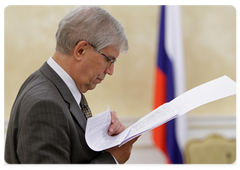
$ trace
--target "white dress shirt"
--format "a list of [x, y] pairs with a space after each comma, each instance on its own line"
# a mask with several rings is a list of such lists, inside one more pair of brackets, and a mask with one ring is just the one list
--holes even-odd
[[68, 73], [63, 70], [52, 58], [51, 56], [47, 62], [50, 67], [58, 74], [68, 87], [72, 94], [79, 106], [80, 107], [80, 105], [79, 105], [81, 100], [81, 94], [78, 89], [74, 81], [68, 74]]

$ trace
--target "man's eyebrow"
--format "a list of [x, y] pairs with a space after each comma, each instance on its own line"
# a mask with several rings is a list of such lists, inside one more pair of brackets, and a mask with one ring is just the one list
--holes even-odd
[[115, 57], [110, 56], [109, 58], [113, 59], [114, 60], [118, 59]]
[[118, 58], [114, 56], [109, 55], [111, 56], [108, 56], [110, 59], [115, 60]]

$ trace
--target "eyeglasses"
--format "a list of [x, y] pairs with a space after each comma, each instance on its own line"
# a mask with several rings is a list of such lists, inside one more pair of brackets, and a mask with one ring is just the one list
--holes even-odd
[[95, 50], [106, 58], [109, 63], [110, 61], [110, 67], [114, 64], [116, 63], [117, 59], [113, 59], [115, 60], [108, 58], [110, 57], [108, 57], [103, 53], [101, 51], [97, 51], [96, 48], [96, 47], [89, 43], [89, 45], [91, 45]]

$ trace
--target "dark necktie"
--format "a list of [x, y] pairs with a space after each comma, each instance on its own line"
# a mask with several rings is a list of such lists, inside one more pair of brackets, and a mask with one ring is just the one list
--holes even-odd
[[87, 102], [85, 96], [82, 94], [80, 105], [82, 110], [86, 117], [87, 118], [92, 117], [92, 114]]

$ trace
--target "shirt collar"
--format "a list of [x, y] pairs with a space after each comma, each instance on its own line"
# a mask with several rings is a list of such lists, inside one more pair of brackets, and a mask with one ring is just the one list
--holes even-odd
[[50, 57], [47, 62], [50, 67], [58, 74], [68, 87], [72, 94], [79, 106], [81, 99], [81, 94], [78, 89], [74, 81], [68, 74], [68, 73], [63, 70], [52, 58], [53, 57]]

